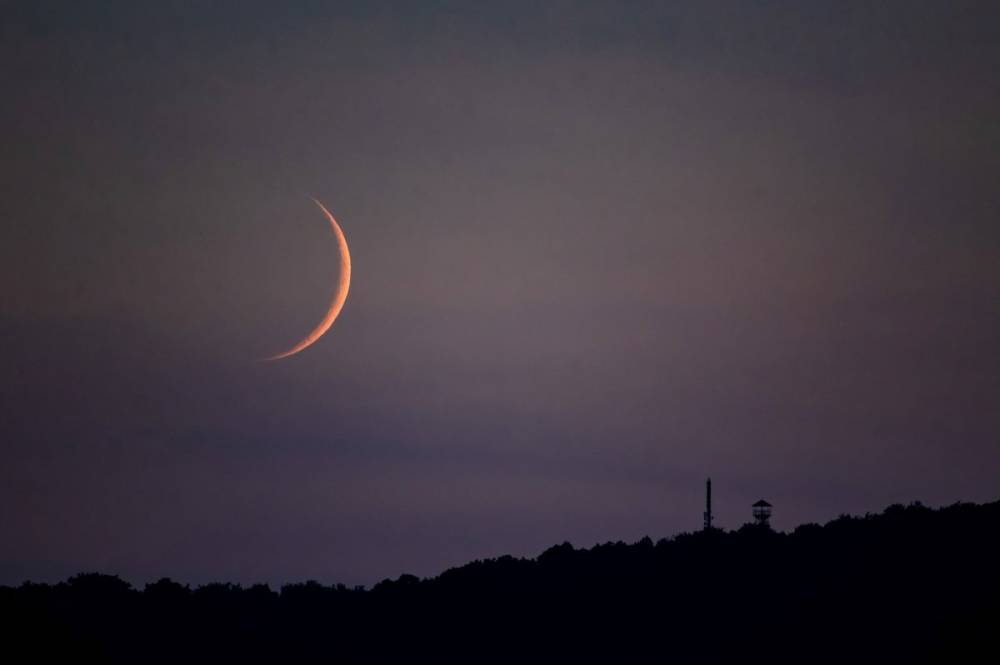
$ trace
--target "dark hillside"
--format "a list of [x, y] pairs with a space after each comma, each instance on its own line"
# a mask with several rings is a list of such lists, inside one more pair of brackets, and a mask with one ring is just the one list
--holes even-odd
[[918, 505], [892, 506], [879, 515], [840, 518], [825, 525], [806, 524], [787, 534], [749, 525], [731, 532], [716, 530], [630, 544], [609, 543], [582, 550], [563, 543], [532, 559], [501, 558], [475, 561], [424, 581], [407, 574], [367, 590], [307, 583], [288, 585], [275, 592], [267, 587], [214, 584], [192, 589], [165, 579], [137, 591], [116, 576], [81, 574], [55, 586], [31, 584], [0, 589], [0, 603], [8, 648], [29, 649], [39, 657], [100, 655], [107, 660], [271, 660], [291, 656], [321, 660], [378, 660], [400, 655], [435, 655], [473, 662], [499, 656], [522, 660], [649, 655], [658, 659], [731, 656], [794, 662], [850, 660], [865, 662], [960, 661], [978, 652], [978, 662], [995, 662], [1000, 653], [1000, 502], [983, 505], [959, 504], [936, 510]]

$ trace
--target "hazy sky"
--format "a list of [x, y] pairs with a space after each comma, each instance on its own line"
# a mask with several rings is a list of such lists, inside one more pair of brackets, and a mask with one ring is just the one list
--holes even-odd
[[[315, 580], [366, 584], [405, 572], [427, 575], [480, 556], [533, 555], [564, 539], [581, 546], [700, 528], [705, 476], [713, 477], [717, 522], [730, 529], [748, 521], [753, 500], [770, 499], [778, 529], [918, 499], [933, 504], [996, 499], [1000, 474], [1000, 66], [1000, 5], [989, 2], [783, 2], [489, 3], [31, 1], [0, 2], [0, 524], [0, 583], [59, 579], [83, 569], [117, 573], [138, 584], [165, 575], [188, 582]], [[351, 292], [340, 319], [314, 347], [278, 363], [254, 362], [293, 345], [321, 318], [337, 280], [336, 244], [309, 195], [321, 199], [341, 221], [355, 264]]]

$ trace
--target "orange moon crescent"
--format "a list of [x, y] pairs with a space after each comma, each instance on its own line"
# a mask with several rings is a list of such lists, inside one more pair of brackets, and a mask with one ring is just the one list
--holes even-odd
[[346, 301], [350, 285], [351, 275], [351, 261], [347, 243], [343, 231], [333, 216], [325, 206], [317, 200], [312, 199], [329, 220], [337, 241], [340, 260], [339, 279], [336, 292], [326, 314], [323, 319], [303, 340], [287, 351], [264, 359], [270, 361], [278, 360], [297, 354], [315, 343], [334, 323], [341, 311]]

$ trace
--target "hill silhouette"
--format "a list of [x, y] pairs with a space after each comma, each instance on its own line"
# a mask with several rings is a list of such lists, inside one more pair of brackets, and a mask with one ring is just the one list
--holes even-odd
[[0, 619], [5, 630], [4, 653], [27, 653], [33, 662], [96, 658], [101, 662], [374, 661], [425, 658], [468, 661], [505, 660], [633, 659], [640, 656], [684, 662], [695, 658], [790, 662], [924, 662], [1000, 662], [1000, 501], [982, 505], [962, 503], [939, 509], [894, 504], [880, 514], [841, 517], [823, 525], [805, 524], [786, 534], [752, 524], [731, 532], [715, 529], [653, 541], [648, 537], [630, 545], [618, 541], [580, 550], [564, 542], [531, 559], [507, 557], [474, 561], [425, 580], [409, 575], [380, 582], [370, 589], [305, 582], [279, 588], [216, 583], [193, 588], [164, 578], [139, 590], [116, 576], [86, 572], [56, 585], [26, 583], [18, 587], [0, 587]]

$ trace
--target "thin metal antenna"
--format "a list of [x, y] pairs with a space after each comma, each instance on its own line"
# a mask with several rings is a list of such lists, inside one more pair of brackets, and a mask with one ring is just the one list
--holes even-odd
[[709, 532], [712, 528], [712, 524], [713, 518], [712, 514], [711, 493], [711, 479], [708, 477], [706, 484], [706, 509], [704, 513], [704, 530]]

